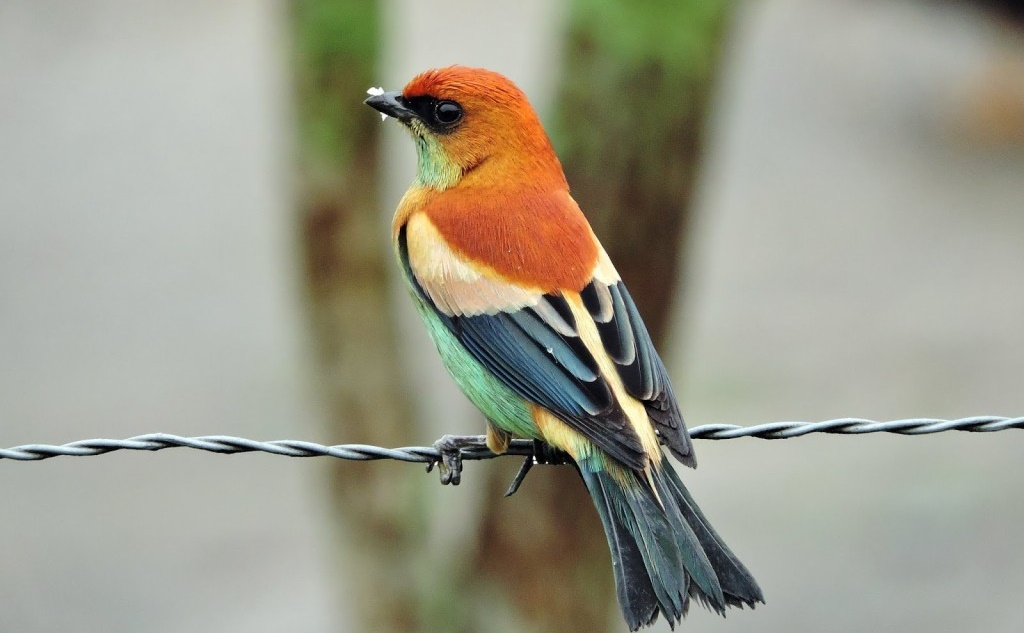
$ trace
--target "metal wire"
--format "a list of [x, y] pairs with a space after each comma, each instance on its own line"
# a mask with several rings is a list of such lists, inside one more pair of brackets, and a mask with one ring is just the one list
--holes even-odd
[[[327, 456], [349, 460], [394, 460], [419, 463], [435, 463], [439, 457], [439, 451], [433, 447], [386, 448], [360, 444], [351, 444], [328, 446], [307, 441], [283, 440], [264, 442], [223, 435], [188, 437], [162, 433], [153, 433], [121, 440], [105, 439], [81, 440], [61, 445], [29, 444], [0, 450], [0, 460], [37, 461], [59, 456], [93, 456], [121, 450], [140, 451], [154, 451], [179, 447], [224, 454], [259, 452], [291, 457], [308, 457]], [[1024, 417], [978, 416], [953, 420], [929, 419], [911, 419], [881, 422], [855, 418], [845, 418], [813, 423], [799, 422], [778, 422], [746, 427], [733, 425], [714, 424], [697, 427], [689, 431], [691, 438], [718, 440], [752, 437], [763, 439], [787, 439], [817, 433], [857, 435], [871, 433], [891, 433], [903, 435], [922, 435], [948, 431], [991, 432], [1013, 429], [1024, 429]], [[529, 440], [514, 440], [505, 455], [534, 455], [534, 444]], [[469, 448], [462, 451], [463, 460], [489, 459], [498, 456], [485, 449]]]

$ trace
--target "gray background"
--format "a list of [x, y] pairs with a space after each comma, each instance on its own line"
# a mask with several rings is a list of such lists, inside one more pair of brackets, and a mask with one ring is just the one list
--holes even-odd
[[[911, 3], [775, 0], [744, 5], [726, 54], [683, 297], [668, 356], [691, 424], [992, 414], [1021, 415], [1024, 368], [1024, 131], [991, 134], [989, 100], [1024, 93], [1024, 47], [1019, 36], [971, 13]], [[285, 4], [268, 0], [205, 2], [11, 0], [0, 6], [0, 446], [154, 432], [321, 440], [302, 312], [292, 193], [292, 131]], [[699, 443], [700, 470], [686, 474], [697, 499], [763, 584], [769, 605], [722, 620], [695, 608], [685, 630], [1016, 631], [1024, 630], [1024, 554], [1018, 536], [1024, 528], [1024, 442], [1016, 431], [988, 436], [814, 437], [771, 443], [755, 440]], [[323, 463], [262, 456], [226, 457], [176, 451], [0, 465], [0, 631], [346, 631], [345, 602], [333, 573]], [[423, 67], [456, 61], [492, 66], [519, 80], [543, 109], [555, 81], [559, 7], [537, 2], [489, 10], [458, 1], [432, 11], [394, 0], [386, 24], [392, 39], [381, 83], [392, 89]], [[386, 132], [396, 168], [382, 198], [385, 211], [411, 176], [411, 153], [394, 130]], [[427, 38], [417, 26], [449, 14], [476, 22], [476, 38]], [[457, 397], [446, 391], [422, 411], [443, 428]]]

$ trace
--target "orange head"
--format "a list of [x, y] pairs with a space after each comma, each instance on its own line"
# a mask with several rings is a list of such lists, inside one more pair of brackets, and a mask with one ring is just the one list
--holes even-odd
[[409, 82], [401, 93], [393, 92], [372, 96], [364, 101], [370, 106], [404, 124], [415, 139], [418, 159], [417, 185], [442, 190], [458, 186], [499, 186], [505, 183], [548, 188], [567, 188], [564, 175], [548, 138], [524, 93], [507, 78], [490, 70], [455, 66], [425, 71]]

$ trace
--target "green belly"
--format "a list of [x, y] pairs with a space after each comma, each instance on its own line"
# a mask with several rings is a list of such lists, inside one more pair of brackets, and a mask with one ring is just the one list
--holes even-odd
[[530, 414], [530, 405], [495, 377], [472, 357], [438, 317], [432, 308], [414, 295], [414, 300], [447, 369], [460, 388], [474, 405], [497, 427], [519, 437], [540, 439], [538, 430]]

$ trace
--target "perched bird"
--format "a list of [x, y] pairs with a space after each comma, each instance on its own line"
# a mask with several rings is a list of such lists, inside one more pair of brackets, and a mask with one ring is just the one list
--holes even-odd
[[666, 371], [630, 295], [572, 196], [555, 152], [526, 96], [506, 77], [488, 70], [455, 66], [422, 72], [397, 93], [372, 89], [365, 103], [402, 123], [412, 133], [418, 160], [416, 179], [399, 204], [393, 222], [393, 242], [405, 281], [446, 367], [460, 388], [487, 418], [486, 445], [497, 454], [506, 450], [512, 437], [535, 439], [570, 455], [593, 499], [608, 538], [620, 607], [631, 631], [653, 623], [661, 613], [673, 626], [686, 614], [691, 596], [720, 614], [728, 606], [753, 606], [764, 599], [756, 581], [713, 530], [662, 451], [662, 442], [682, 464], [695, 467], [694, 453]]

